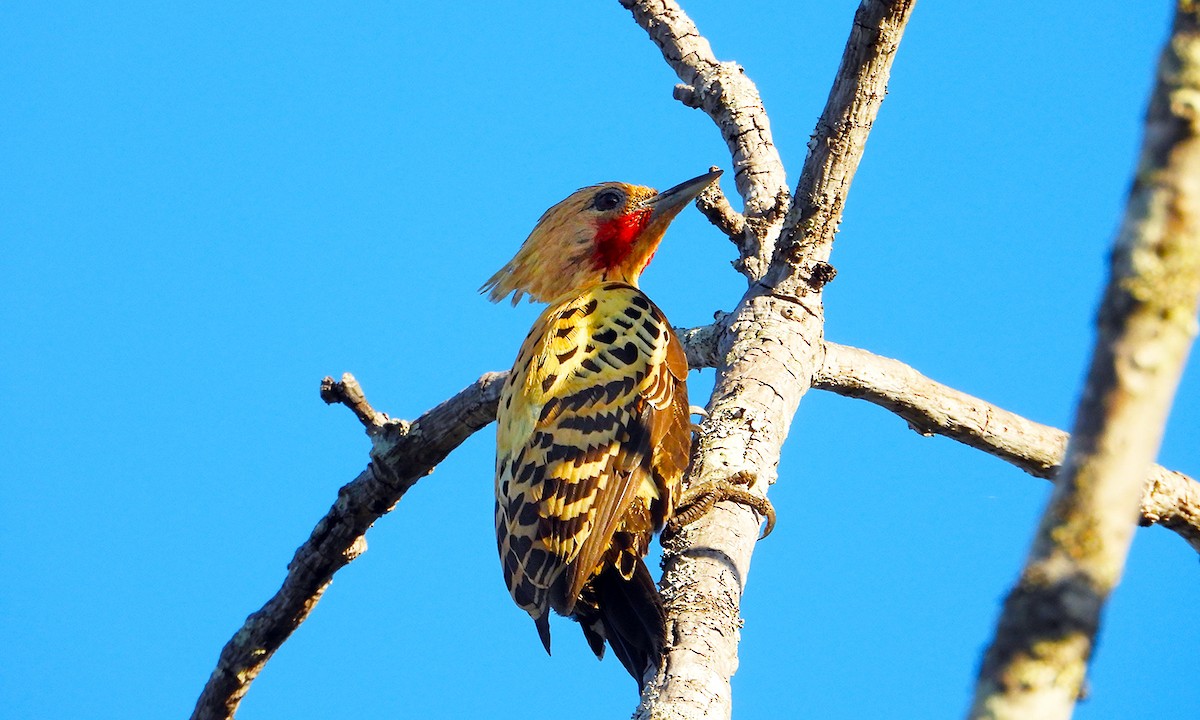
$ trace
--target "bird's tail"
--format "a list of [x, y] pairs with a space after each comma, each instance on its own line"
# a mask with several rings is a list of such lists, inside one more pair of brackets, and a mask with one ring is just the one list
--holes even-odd
[[[605, 565], [591, 580], [573, 614], [581, 625], [590, 647], [598, 658], [602, 658], [606, 639], [621, 663], [637, 682], [640, 692], [646, 671], [651, 668], [657, 670], [661, 661], [665, 639], [665, 614], [661, 597], [646, 565], [639, 556], [623, 553], [619, 563]], [[629, 576], [624, 575], [618, 565], [625, 565]]]

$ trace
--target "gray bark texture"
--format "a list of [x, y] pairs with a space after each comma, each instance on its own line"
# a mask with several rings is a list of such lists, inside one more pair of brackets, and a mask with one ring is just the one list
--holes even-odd
[[725, 228], [739, 246], [740, 258], [735, 266], [751, 281], [759, 279], [767, 269], [775, 239], [779, 233], [789, 198], [783, 164], [772, 139], [769, 119], [754, 84], [737, 63], [717, 61], [709, 43], [675, 0], [647, 1], [619, 0], [660, 49], [664, 58], [683, 82], [675, 88], [674, 97], [687, 106], [703, 110], [716, 124], [731, 153], [736, 187], [744, 202], [740, 232], [731, 225]]

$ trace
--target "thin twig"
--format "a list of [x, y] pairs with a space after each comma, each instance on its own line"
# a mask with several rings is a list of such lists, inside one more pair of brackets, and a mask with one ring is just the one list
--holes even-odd
[[[738, 246], [742, 245], [746, 223], [746, 218], [735, 210], [717, 183], [713, 183], [696, 198], [696, 206], [709, 221]], [[718, 169], [714, 165], [710, 170]]]
[[342, 375], [341, 381], [335, 381], [329, 376], [323, 377], [320, 388], [320, 397], [328, 404], [341, 404], [352, 410], [369, 433], [376, 431], [383, 427], [388, 421], [386, 414], [377, 412], [367, 401], [359, 383], [351, 373], [347, 372]]

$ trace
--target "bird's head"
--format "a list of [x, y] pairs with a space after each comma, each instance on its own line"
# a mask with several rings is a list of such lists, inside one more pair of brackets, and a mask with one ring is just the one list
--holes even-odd
[[638, 278], [653, 256], [669, 224], [685, 206], [722, 174], [715, 170], [659, 193], [651, 188], [616, 182], [610, 182], [580, 189], [545, 212], [514, 258], [489, 279], [481, 289], [495, 303], [511, 293], [514, 306], [525, 294], [535, 301], [546, 302], [603, 281], [616, 280], [636, 285]]

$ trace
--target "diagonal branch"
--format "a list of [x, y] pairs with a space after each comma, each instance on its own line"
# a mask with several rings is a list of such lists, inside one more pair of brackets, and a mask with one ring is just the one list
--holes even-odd
[[505, 373], [489, 373], [450, 399], [425, 413], [413, 423], [391, 422], [381, 425], [373, 422], [379, 416], [370, 408], [352, 376], [338, 385], [328, 378], [322, 384], [322, 395], [329, 401], [347, 403], [365, 424], [373, 440], [372, 461], [358, 477], [340, 489], [335, 503], [317, 524], [308, 540], [296, 551], [280, 590], [259, 610], [252, 614], [224, 648], [191, 716], [193, 720], [227, 720], [233, 717], [244, 694], [272, 655], [311, 612], [331, 581], [334, 573], [366, 551], [365, 532], [396, 505], [407, 490], [474, 432], [493, 421]]
[[[1034, 422], [982, 400], [934, 381], [901, 362], [859, 349], [826, 342], [824, 364], [814, 380], [813, 387], [848, 397], [863, 399], [896, 413], [921, 435], [942, 435], [998, 457], [1037, 477], [1052, 479], [1062, 460], [1069, 436], [1062, 430]], [[1200, 483], [1181, 473], [1154, 464], [1145, 480], [1141, 503], [1141, 524], [1157, 524], [1174, 531], [1200, 553]]]
[[916, 0], [864, 1], [858, 9], [835, 81], [813, 134], [791, 208], [787, 216], [765, 283], [778, 289], [800, 280], [806, 282], [826, 272], [821, 267], [829, 257], [851, 183], [864, 153], [866, 142], [886, 93], [892, 63]]
[[660, 49], [665, 60], [684, 83], [675, 89], [675, 97], [686, 105], [703, 110], [716, 124], [731, 153], [738, 192], [743, 197], [745, 221], [739, 245], [740, 258], [735, 266], [751, 281], [759, 279], [765, 272], [787, 208], [788, 192], [783, 165], [772, 138], [769, 120], [755, 85], [737, 63], [717, 61], [709, 44], [675, 0], [619, 0]]
[[1137, 170], [1110, 259], [1110, 275], [1097, 318], [1097, 334], [1086, 382], [1075, 416], [1074, 429], [1048, 505], [1039, 524], [1025, 568], [1007, 598], [992, 641], [984, 656], [968, 717], [981, 719], [1070, 718], [1079, 697], [1104, 605], [1121, 576], [1133, 534], [1144, 474], [1158, 452], [1166, 420], [1196, 331], [1200, 284], [1200, 93], [1200, 6], [1193, 0], [1178, 0], [1171, 35], [1161, 55]]

